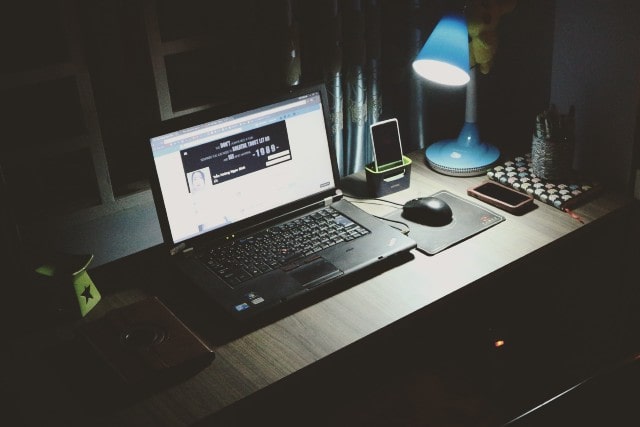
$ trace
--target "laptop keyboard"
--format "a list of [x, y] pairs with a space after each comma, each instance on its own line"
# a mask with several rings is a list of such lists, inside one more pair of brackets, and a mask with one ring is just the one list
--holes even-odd
[[356, 239], [370, 232], [329, 206], [320, 210], [259, 232], [251, 236], [236, 240], [226, 245], [208, 250], [199, 255], [200, 260], [211, 270], [231, 286], [236, 286], [248, 280], [278, 268], [286, 269], [290, 266], [295, 266], [295, 261], [342, 242]]

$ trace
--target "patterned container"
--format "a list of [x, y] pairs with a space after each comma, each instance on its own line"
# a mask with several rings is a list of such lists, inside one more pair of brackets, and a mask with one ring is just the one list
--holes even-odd
[[532, 141], [532, 148], [531, 152], [532, 168], [533, 173], [542, 179], [554, 181], [563, 180], [572, 171], [573, 155], [573, 145], [570, 140], [558, 141], [551, 139], [540, 138], [534, 135]]
[[537, 115], [532, 141], [531, 157], [532, 163], [532, 172], [541, 179], [553, 181], [560, 181], [564, 179], [571, 173], [572, 169], [575, 134], [575, 110], [572, 105], [568, 114], [560, 114], [553, 103], [548, 110], [543, 111]]

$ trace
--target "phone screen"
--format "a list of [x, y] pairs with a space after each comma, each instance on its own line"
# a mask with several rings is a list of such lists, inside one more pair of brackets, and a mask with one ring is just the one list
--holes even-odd
[[402, 151], [397, 119], [392, 119], [376, 123], [371, 126], [371, 135], [374, 149], [374, 153], [376, 168], [398, 163], [402, 163]]
[[486, 183], [475, 188], [477, 192], [493, 198], [504, 202], [509, 205], [515, 206], [529, 199], [527, 195], [518, 193], [517, 191], [513, 191], [508, 189], [501, 186], [490, 183]]

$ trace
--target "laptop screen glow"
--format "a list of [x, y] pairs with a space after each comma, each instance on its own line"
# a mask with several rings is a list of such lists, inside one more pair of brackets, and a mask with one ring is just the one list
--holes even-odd
[[335, 186], [320, 93], [313, 93], [152, 138], [150, 142], [173, 241], [176, 243], [320, 192]]

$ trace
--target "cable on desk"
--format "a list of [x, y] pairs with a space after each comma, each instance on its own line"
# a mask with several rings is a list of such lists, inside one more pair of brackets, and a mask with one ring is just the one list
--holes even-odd
[[389, 226], [398, 230], [404, 235], [408, 235], [410, 231], [410, 226], [406, 223], [401, 221], [389, 219], [384, 217], [382, 217], [375, 215], [371, 215], [373, 216], [381, 220], [382, 220], [399, 224], [403, 225], [406, 229], [402, 229], [398, 227], [391, 225], [389, 225]]
[[[382, 202], [390, 204], [401, 207], [405, 205], [391, 201], [383, 199], [376, 198], [372, 199], [359, 198], [351, 196], [345, 196], [345, 198], [350, 199], [351, 202], [356, 203], [374, 204], [378, 205], [382, 205], [384, 204], [375, 202]], [[373, 216], [381, 220], [394, 223], [401, 224], [405, 229], [391, 225], [390, 226], [398, 230], [403, 234], [407, 235], [410, 231], [410, 226], [406, 223], [401, 221], [389, 219], [387, 218], [371, 214]]]
[[402, 207], [405, 205], [400, 203], [399, 203], [388, 200], [377, 198], [372, 199], [370, 198], [360, 198], [352, 196], [343, 196], [347, 199], [355, 203], [361, 203], [370, 204], [383, 205], [380, 203], [374, 203], [377, 202], [382, 202], [390, 204], [397, 206]]

